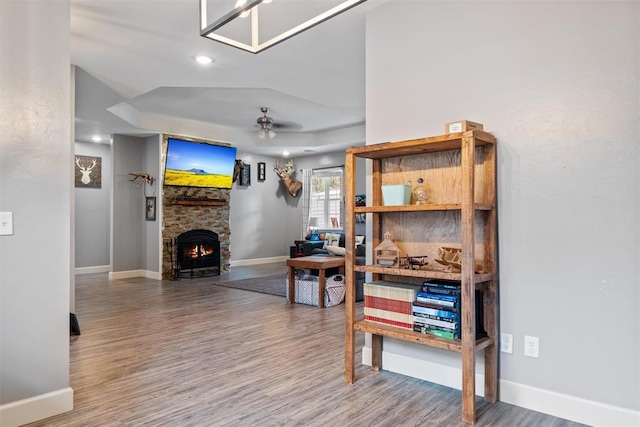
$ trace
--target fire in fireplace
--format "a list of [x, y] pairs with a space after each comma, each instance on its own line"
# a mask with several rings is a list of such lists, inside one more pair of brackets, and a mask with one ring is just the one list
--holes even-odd
[[176, 239], [176, 261], [175, 274], [178, 278], [181, 274], [187, 273], [192, 277], [196, 275], [200, 276], [220, 274], [220, 244], [217, 233], [207, 230], [197, 229], [199, 230], [191, 230], [181, 234]]

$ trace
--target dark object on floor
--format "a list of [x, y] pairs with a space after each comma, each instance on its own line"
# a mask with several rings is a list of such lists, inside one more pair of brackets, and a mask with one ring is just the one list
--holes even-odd
[[78, 321], [76, 316], [74, 313], [70, 313], [70, 334], [73, 335], [80, 335], [80, 329]]

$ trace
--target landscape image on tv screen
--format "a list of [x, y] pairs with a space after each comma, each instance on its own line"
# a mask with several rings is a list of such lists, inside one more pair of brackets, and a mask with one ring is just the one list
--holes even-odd
[[235, 147], [215, 145], [172, 138], [168, 138], [164, 185], [173, 186], [224, 188], [228, 189], [232, 187], [232, 181], [235, 163], [236, 151]]

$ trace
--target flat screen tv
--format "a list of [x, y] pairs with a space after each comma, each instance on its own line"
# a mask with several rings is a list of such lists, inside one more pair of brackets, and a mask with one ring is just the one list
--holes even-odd
[[164, 185], [171, 186], [205, 187], [231, 189], [236, 155], [236, 147], [207, 144], [173, 138], [168, 138], [165, 173], [164, 174]]

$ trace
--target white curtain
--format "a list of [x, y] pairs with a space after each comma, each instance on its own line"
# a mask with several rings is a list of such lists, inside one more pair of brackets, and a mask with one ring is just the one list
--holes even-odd
[[302, 181], [303, 185], [302, 190], [302, 201], [303, 205], [302, 214], [302, 221], [301, 238], [304, 239], [309, 229], [310, 211], [311, 189], [311, 185], [312, 169], [302, 169]]

